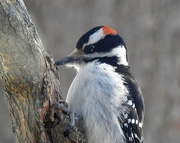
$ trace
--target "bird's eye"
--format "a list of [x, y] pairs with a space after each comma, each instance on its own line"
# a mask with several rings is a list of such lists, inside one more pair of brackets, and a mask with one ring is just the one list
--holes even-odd
[[88, 45], [84, 47], [84, 53], [87, 54], [93, 53], [94, 51], [95, 46], [93, 45]]

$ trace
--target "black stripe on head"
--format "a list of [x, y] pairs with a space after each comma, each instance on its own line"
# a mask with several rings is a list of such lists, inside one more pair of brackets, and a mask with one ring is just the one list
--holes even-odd
[[110, 52], [112, 49], [118, 46], [122, 45], [126, 48], [124, 40], [118, 35], [108, 35], [106, 36], [102, 39], [100, 40], [96, 43], [88, 45], [84, 47], [84, 53], [86, 54], [90, 54], [95, 52], [102, 53]]
[[97, 31], [101, 28], [103, 27], [101, 26], [97, 26], [99, 27], [96, 27], [90, 30], [81, 37], [77, 43], [76, 46], [77, 49], [82, 49], [84, 44], [88, 42], [90, 35], [91, 35]]
[[118, 67], [118, 63], [117, 65], [118, 61], [118, 57], [114, 56], [110, 57], [105, 57], [99, 58], [99, 62], [101, 63], [105, 63], [110, 65], [114, 67]]
[[105, 63], [117, 68], [119, 67], [118, 62], [118, 57], [116, 56], [109, 57], [105, 56], [107, 57], [98, 57], [90, 59], [84, 59], [84, 62], [88, 63], [89, 62], [96, 60], [98, 60], [98, 62], [103, 63]]

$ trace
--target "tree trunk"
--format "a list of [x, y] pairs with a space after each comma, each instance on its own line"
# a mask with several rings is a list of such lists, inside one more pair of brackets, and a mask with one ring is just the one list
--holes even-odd
[[[63, 143], [78, 142], [79, 138], [79, 133], [75, 132], [71, 133], [71, 139], [65, 137], [60, 131], [61, 126], [57, 125], [54, 126], [53, 122], [49, 116], [50, 114], [50, 108], [53, 103], [58, 102], [61, 98], [60, 90], [59, 75], [56, 67], [52, 58], [44, 49], [35, 27], [27, 12], [26, 8], [22, 0], [1, 0], [0, 3], [0, 78], [3, 84], [4, 88], [5, 97], [6, 97], [12, 121], [13, 127], [13, 131], [15, 135], [17, 142], [22, 143], [26, 142], [29, 143], [35, 143], [39, 142], [44, 143], [57, 143], [55, 142]], [[57, 120], [63, 123], [69, 121], [69, 117], [62, 113], [62, 118]]]

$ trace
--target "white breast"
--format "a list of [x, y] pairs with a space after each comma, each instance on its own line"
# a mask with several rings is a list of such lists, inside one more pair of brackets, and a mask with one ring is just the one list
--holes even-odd
[[88, 139], [88, 143], [112, 143], [110, 142], [117, 143], [124, 143], [124, 136], [121, 128], [119, 124], [118, 118], [123, 109], [120, 108], [122, 103], [127, 100], [128, 91], [123, 84], [123, 80], [122, 76], [115, 72], [113, 67], [109, 65], [105, 64], [100, 64], [96, 62], [91, 62], [83, 67], [78, 73], [74, 79], [69, 89], [66, 101], [69, 103], [69, 108], [74, 111], [77, 115], [82, 116], [85, 122], [86, 131]]

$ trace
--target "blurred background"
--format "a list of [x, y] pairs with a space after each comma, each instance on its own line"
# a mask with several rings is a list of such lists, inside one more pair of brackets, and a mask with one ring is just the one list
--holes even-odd
[[[56, 60], [66, 56], [73, 50], [80, 36], [93, 27], [101, 25], [108, 25], [116, 29], [126, 42], [128, 50], [129, 62], [132, 71], [141, 86], [145, 101], [146, 109], [144, 127], [145, 143], [180, 143], [180, 1], [176, 0], [94, 0], [75, 0], [24, 0], [30, 15], [36, 26], [45, 48], [54, 58]], [[13, 134], [12, 133], [12, 127], [5, 99], [2, 90], [0, 90], [0, 142], [5, 143], [15, 143]], [[69, 86], [75, 75], [75, 71], [60, 67], [59, 71], [61, 75], [61, 86], [64, 99], [65, 97]]]

